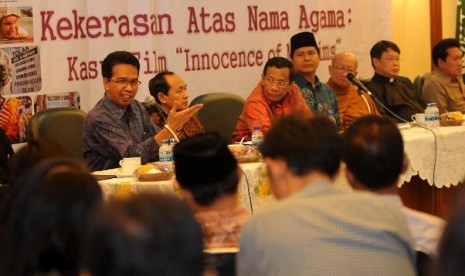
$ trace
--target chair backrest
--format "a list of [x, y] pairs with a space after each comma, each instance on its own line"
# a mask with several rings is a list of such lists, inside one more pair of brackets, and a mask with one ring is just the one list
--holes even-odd
[[423, 99], [422, 92], [422, 88], [426, 79], [430, 77], [432, 73], [431, 72], [427, 72], [419, 75], [415, 78], [413, 83], [416, 91], [420, 98], [421, 99]]
[[27, 131], [28, 139], [38, 138], [42, 138], [56, 141], [64, 145], [74, 156], [83, 160], [83, 150], [82, 137], [84, 122], [86, 114], [84, 111], [73, 108], [52, 108], [44, 110], [35, 113], [30, 119]]
[[358, 78], [361, 83], [366, 86], [367, 86], [369, 82], [370, 82], [372, 77], [370, 76], [363, 76], [365, 77], [360, 77]]
[[423, 250], [417, 249], [416, 252], [417, 255], [416, 264], [417, 275], [420, 276], [429, 275], [429, 273], [432, 267], [433, 263], [433, 259], [431, 255]]
[[232, 134], [235, 127], [238, 116], [241, 114], [245, 100], [238, 94], [217, 92], [219, 93], [209, 93], [200, 95], [193, 99], [189, 106], [200, 103], [204, 104], [203, 108], [197, 112], [196, 117], [202, 124], [206, 131], [215, 131], [219, 133], [222, 139], [228, 143], [231, 143], [232, 139]]
[[206, 268], [212, 269], [216, 271], [216, 275], [221, 276], [232, 276], [236, 275], [236, 257], [239, 250], [238, 248], [220, 248], [216, 249], [210, 249], [204, 250], [204, 264]]

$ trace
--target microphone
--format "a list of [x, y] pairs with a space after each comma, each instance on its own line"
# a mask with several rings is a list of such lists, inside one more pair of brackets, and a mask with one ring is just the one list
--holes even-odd
[[[387, 107], [372, 94], [367, 87], [360, 82], [353, 74], [354, 73], [348, 73], [347, 76], [348, 79], [355, 85], [360, 89], [369, 95], [374, 101], [380, 105], [387, 111], [397, 119], [402, 122], [409, 123], [408, 121], [402, 118], [396, 114]], [[368, 107], [368, 104], [366, 100], [361, 93], [358, 95], [361, 95]]]
[[360, 89], [366, 93], [370, 96], [373, 97], [372, 93], [370, 92], [368, 88], [359, 81], [353, 74], [354, 73], [348, 73], [347, 76], [348, 79], [355, 85]]
[[164, 122], [166, 122], [168, 115], [168, 113], [157, 103], [155, 99], [152, 95], [149, 95], [145, 97], [145, 101], [144, 105], [147, 107], [150, 107], [156, 111], [158, 115], [162, 120]]

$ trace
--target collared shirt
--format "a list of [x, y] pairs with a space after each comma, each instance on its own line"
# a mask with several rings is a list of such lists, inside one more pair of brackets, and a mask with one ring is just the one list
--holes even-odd
[[[412, 82], [408, 78], [400, 76], [393, 78], [389, 78], [375, 73], [371, 80], [368, 84], [367, 87], [378, 101], [382, 103], [382, 105], [376, 101], [377, 109], [383, 116], [391, 118], [396, 122], [411, 121], [411, 115], [418, 113], [424, 113], [425, 108], [425, 104], [420, 98], [417, 91], [416, 91]], [[385, 106], [396, 115], [392, 114], [384, 107], [384, 106]], [[394, 116], [397, 115], [400, 119]]]
[[350, 85], [343, 89], [334, 83], [330, 77], [327, 83], [333, 90], [336, 94], [338, 100], [339, 108], [339, 112], [341, 123], [341, 129], [343, 130], [350, 126], [354, 121], [363, 116], [371, 114], [372, 115], [380, 115], [378, 111], [374, 102], [369, 95], [362, 91], [359, 91], [360, 95], [358, 94], [357, 89], [354, 85]]
[[430, 76], [432, 77], [426, 79], [423, 87], [422, 94], [426, 102], [437, 102], [440, 114], [455, 111], [465, 112], [465, 86], [463, 81], [460, 76], [458, 79], [450, 77], [440, 71], [436, 71]]
[[238, 275], [343, 275], [415, 275], [415, 259], [414, 244], [404, 216], [399, 208], [386, 200], [380, 200], [379, 196], [366, 192], [352, 192], [334, 186], [329, 180], [319, 179], [309, 183], [299, 191], [277, 202], [251, 217], [242, 228], [240, 239], [240, 249], [237, 262]]
[[242, 112], [238, 118], [236, 126], [233, 133], [233, 142], [239, 142], [244, 137], [244, 141], [250, 141], [254, 126], [260, 126], [262, 132], [265, 136], [271, 125], [271, 124], [276, 118], [293, 113], [300, 113], [305, 116], [312, 116], [312, 112], [306, 104], [298, 88], [295, 84], [291, 84], [290, 90], [280, 103], [270, 103], [263, 94], [261, 82], [259, 82], [246, 101]]
[[295, 81], [301, 92], [307, 104], [314, 113], [322, 113], [327, 115], [336, 125], [339, 128], [341, 124], [339, 114], [339, 108], [337, 98], [335, 93], [329, 86], [325, 84], [320, 82], [319, 78], [315, 75], [315, 87], [313, 87], [311, 83], [307, 81], [303, 75], [296, 72]]
[[119, 167], [119, 161], [124, 157], [141, 157], [143, 163], [156, 160], [158, 156], [158, 146], [154, 138], [155, 134], [161, 129], [151, 122], [149, 115], [143, 105], [136, 100], [131, 103], [125, 111], [110, 101], [105, 94], [102, 99], [87, 114], [84, 124], [83, 139], [84, 157], [91, 171], [108, 169]]
[[386, 194], [381, 196], [386, 199], [395, 204], [401, 208], [405, 216], [412, 235], [415, 241], [416, 247], [420, 250], [426, 253], [433, 254], [437, 254], [437, 246], [440, 239], [442, 235], [445, 225], [445, 221], [438, 217], [422, 212], [417, 211], [403, 206], [400, 196], [394, 194], [390, 196]]

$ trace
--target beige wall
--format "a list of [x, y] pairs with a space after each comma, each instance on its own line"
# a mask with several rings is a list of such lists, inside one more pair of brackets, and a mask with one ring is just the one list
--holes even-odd
[[430, 71], [431, 62], [429, 14], [429, 0], [392, 0], [393, 28], [393, 36], [392, 40], [397, 43], [401, 50], [401, 75], [409, 77], [413, 81], [416, 76], [425, 72]]
[[[401, 75], [407, 76], [413, 81], [416, 76], [424, 72], [430, 71], [431, 65], [430, 32], [429, 17], [429, 0], [392, 0], [393, 27], [393, 35], [392, 40], [398, 44], [401, 50]], [[457, 0], [442, 0], [442, 3], [443, 37], [455, 37], [456, 13]]]

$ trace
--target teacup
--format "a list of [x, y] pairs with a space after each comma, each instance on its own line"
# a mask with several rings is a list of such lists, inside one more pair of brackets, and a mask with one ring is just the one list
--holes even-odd
[[425, 114], [423, 113], [417, 113], [413, 115], [412, 114], [411, 118], [413, 122], [417, 125], [421, 126], [425, 126]]
[[123, 158], [119, 163], [121, 167], [122, 176], [123, 175], [133, 175], [136, 170], [140, 167], [141, 167], [141, 157], [130, 157], [128, 158]]

